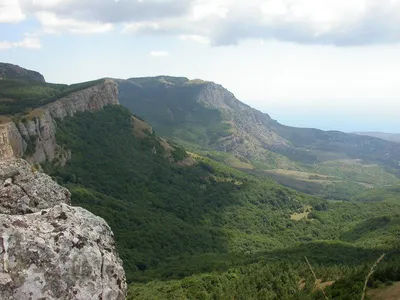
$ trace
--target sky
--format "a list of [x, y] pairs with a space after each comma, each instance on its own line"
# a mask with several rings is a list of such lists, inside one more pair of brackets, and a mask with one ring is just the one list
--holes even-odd
[[327, 130], [400, 132], [400, 0], [106, 0], [0, 0], [0, 61], [12, 63], [41, 72], [48, 82], [73, 83], [104, 77], [124, 78], [161, 75], [184, 76], [191, 79], [200, 78], [218, 83], [233, 92], [238, 99], [268, 114], [282, 123], [302, 127], [314, 127]]

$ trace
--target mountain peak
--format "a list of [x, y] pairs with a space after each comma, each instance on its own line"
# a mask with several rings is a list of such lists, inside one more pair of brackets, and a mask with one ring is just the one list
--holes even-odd
[[12, 79], [22, 79], [31, 81], [44, 82], [45, 82], [44, 76], [38, 72], [26, 69], [23, 68], [17, 65], [6, 63], [0, 63], [0, 80], [5, 78]]

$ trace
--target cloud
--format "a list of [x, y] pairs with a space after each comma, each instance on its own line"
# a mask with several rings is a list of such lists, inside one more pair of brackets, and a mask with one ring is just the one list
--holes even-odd
[[255, 0], [247, 2], [237, 0], [223, 1], [200, 0], [194, 2], [191, 14], [177, 20], [172, 18], [153, 23], [157, 25], [149, 27], [146, 22], [136, 24], [135, 34], [153, 34], [176, 35], [185, 40], [196, 40], [200, 42], [210, 41], [214, 45], [232, 45], [246, 39], [271, 39], [306, 44], [335, 45], [339, 46], [362, 45], [400, 42], [400, 0], [394, 0], [298, 0]]
[[16, 23], [22, 21], [25, 17], [19, 5], [18, 0], [0, 0], [0, 23]]
[[154, 57], [165, 57], [169, 56], [169, 52], [163, 51], [151, 51], [149, 54]]
[[15, 42], [5, 41], [0, 41], [0, 50], [6, 50], [14, 48], [20, 48], [35, 49], [39, 49], [41, 48], [41, 44], [39, 38], [36, 36], [26, 34], [23, 40]]
[[113, 24], [109, 23], [93, 22], [81, 21], [70, 18], [60, 18], [53, 13], [47, 12], [42, 12], [37, 14], [37, 18], [41, 24], [45, 33], [57, 33], [64, 32], [80, 34], [88, 34], [103, 33], [113, 30]]
[[82, 21], [96, 21], [104, 23], [116, 23], [157, 19], [161, 19], [186, 15], [190, 8], [192, 0], [145, 0], [141, 1], [135, 0], [121, 0], [117, 1], [109, 0], [39, 0], [20, 0], [22, 9], [28, 13], [47, 12], [51, 12], [61, 17], [73, 18]]
[[400, 0], [253, 0], [249, 1], [237, 0], [72, 0], [22, 0], [18, 1], [14, 0], [0, 0], [0, 22], [16, 22], [27, 16], [32, 16], [38, 19], [44, 31], [52, 33], [66, 32], [73, 33], [100, 33], [107, 32], [122, 25], [123, 33], [138, 35], [158, 35], [175, 36], [183, 40], [215, 45], [233, 45], [247, 39], [271, 39], [306, 44], [334, 45], [338, 46], [400, 43]]
[[184, 34], [179, 36], [180, 39], [186, 41], [193, 41], [204, 44], [208, 44], [210, 43], [210, 39], [208, 37], [200, 35], [193, 34], [187, 35]]

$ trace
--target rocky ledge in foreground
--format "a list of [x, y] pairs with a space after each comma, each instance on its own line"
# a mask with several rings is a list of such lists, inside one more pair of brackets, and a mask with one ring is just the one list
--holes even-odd
[[117, 255], [112, 231], [104, 220], [82, 208], [69, 206], [70, 200], [70, 194], [68, 190], [58, 185], [47, 175], [39, 172], [35, 172], [29, 164], [22, 159], [14, 160], [0, 161], [0, 299], [20, 300], [31, 299], [94, 299], [98, 300], [125, 299], [127, 287], [122, 262]]

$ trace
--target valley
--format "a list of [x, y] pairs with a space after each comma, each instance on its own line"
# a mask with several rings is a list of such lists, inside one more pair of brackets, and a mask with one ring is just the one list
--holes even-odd
[[[379, 188], [398, 184], [400, 152], [397, 144], [376, 138], [332, 131], [323, 131], [315, 129], [297, 128], [285, 126], [270, 118], [270, 116], [254, 109], [241, 102], [230, 92], [217, 84], [201, 80], [191, 80], [181, 77], [158, 77], [134, 78], [126, 80], [117, 80], [120, 92], [119, 97], [120, 103], [152, 124], [156, 132], [173, 140], [192, 150], [199, 151], [219, 161], [223, 161], [236, 168], [246, 170], [254, 174], [271, 176], [281, 184], [328, 199], [348, 200], [356, 194], [374, 187]], [[314, 174], [305, 181], [302, 175], [306, 173]], [[316, 179], [324, 177], [336, 178], [328, 181]]]
[[[214, 83], [177, 77], [151, 77], [127, 79], [104, 79], [82, 84], [57, 86], [40, 81], [35, 73], [36, 80], [5, 77], [0, 80], [1, 92], [1, 155], [23, 156], [38, 169], [43, 170], [71, 192], [73, 205], [80, 206], [105, 219], [112, 229], [129, 285], [128, 299], [323, 299], [321, 284], [328, 299], [361, 299], [365, 278], [374, 262], [385, 252], [385, 256], [367, 283], [367, 297], [376, 300], [384, 293], [393, 293], [400, 278], [400, 211], [399, 174], [400, 148], [398, 144], [376, 138], [343, 133], [287, 127], [236, 99], [229, 91]], [[316, 283], [307, 261], [317, 276]]]

